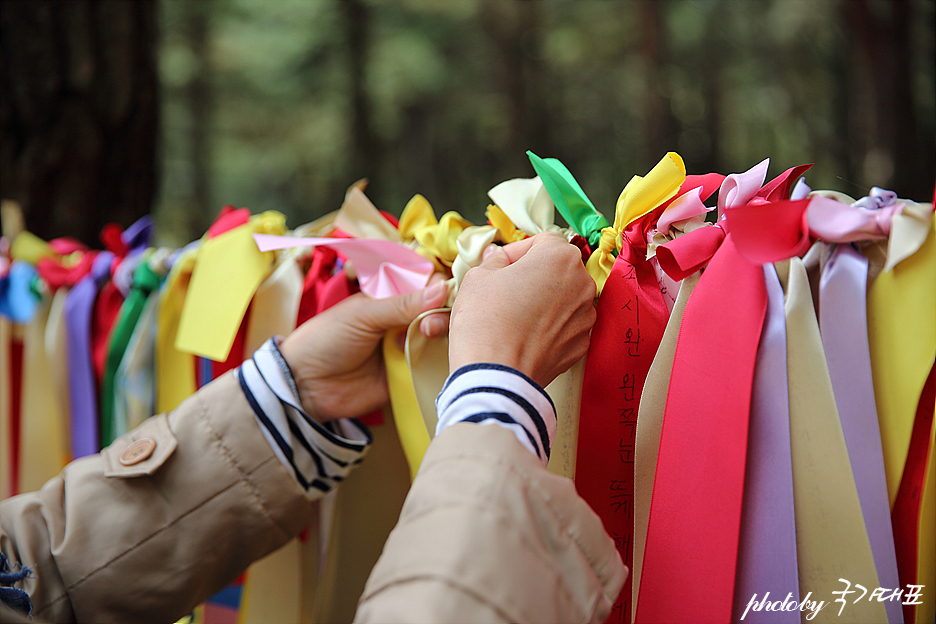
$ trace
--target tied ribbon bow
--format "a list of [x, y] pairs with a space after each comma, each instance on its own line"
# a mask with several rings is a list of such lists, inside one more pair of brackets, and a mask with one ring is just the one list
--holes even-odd
[[610, 225], [605, 217], [597, 211], [569, 170], [558, 160], [553, 158], [543, 159], [527, 150], [528, 157], [557, 209], [573, 230], [588, 241], [589, 245], [594, 248], [598, 246], [602, 229]]
[[[708, 265], [686, 306], [679, 334], [665, 410], [649, 517], [635, 621], [692, 621], [704, 612], [711, 621], [731, 622], [738, 559], [751, 401], [756, 357], [767, 308], [767, 295], [763, 269], [742, 257], [723, 219], [715, 227], [701, 227], [658, 247], [656, 252], [661, 268], [677, 281]], [[732, 174], [723, 180], [719, 194], [719, 212], [725, 214], [761, 196], [786, 191], [795, 168], [763, 188], [768, 162], [764, 161], [743, 174]], [[687, 594], [679, 601], [671, 600], [671, 587], [687, 587]], [[719, 333], [718, 327], [731, 328]]]

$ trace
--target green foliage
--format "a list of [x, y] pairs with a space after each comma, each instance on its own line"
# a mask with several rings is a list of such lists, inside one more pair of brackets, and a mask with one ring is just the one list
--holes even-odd
[[[772, 174], [805, 161], [817, 163], [806, 179], [812, 185], [861, 195], [873, 184], [892, 187], [902, 195], [925, 201], [932, 190], [934, 135], [933, 2], [912, 0], [909, 84], [889, 88], [905, 88], [919, 144], [888, 142], [874, 89], [882, 87], [866, 53], [883, 42], [858, 31], [850, 17], [855, 5], [865, 5], [873, 18], [887, 22], [890, 2], [854, 0], [573, 0], [275, 0], [163, 0], [160, 57], [163, 100], [163, 182], [156, 215], [164, 241], [179, 244], [199, 235], [224, 203], [285, 212], [292, 227], [338, 208], [348, 185], [363, 176], [372, 180], [367, 192], [379, 208], [398, 214], [412, 194], [423, 193], [439, 211], [458, 210], [475, 223], [483, 220], [487, 189], [508, 178], [534, 176], [524, 151], [558, 158], [570, 168], [599, 211], [612, 218], [615, 199], [632, 174], [644, 174], [667, 151], [679, 151], [691, 173], [743, 171], [769, 155]], [[919, 172], [904, 172], [905, 148], [923, 165]], [[363, 58], [363, 72], [354, 73], [354, 58]]]

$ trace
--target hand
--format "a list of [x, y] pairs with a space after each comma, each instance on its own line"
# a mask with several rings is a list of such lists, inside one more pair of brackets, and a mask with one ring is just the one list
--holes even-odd
[[[372, 299], [361, 293], [353, 295], [306, 322], [284, 339], [280, 347], [294, 374], [303, 408], [313, 418], [321, 422], [333, 419], [361, 416], [389, 402], [389, 394], [380, 345], [381, 340], [388, 329], [407, 326], [421, 313], [441, 306], [446, 296], [445, 280], [434, 278], [426, 289], [386, 299]], [[432, 326], [430, 335], [445, 329]], [[422, 327], [424, 334], [428, 327]]]
[[593, 301], [596, 293], [595, 283], [583, 267], [580, 250], [555, 233], [547, 232], [497, 249], [467, 273], [462, 282], [451, 315], [449, 337], [449, 355], [451, 371], [470, 363], [484, 362], [504, 364], [520, 370], [544, 387], [584, 355], [588, 347], [590, 331], [596, 317]]

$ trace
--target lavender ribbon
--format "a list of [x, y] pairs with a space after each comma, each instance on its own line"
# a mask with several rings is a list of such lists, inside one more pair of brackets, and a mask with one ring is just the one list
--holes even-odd
[[[757, 355], [753, 388], [742, 517], [734, 602], [734, 620], [739, 619], [754, 594], [760, 599], [770, 591], [770, 601], [782, 601], [790, 594], [789, 602], [799, 602], [799, 591], [787, 375], [786, 331], [783, 290], [773, 264], [764, 264], [768, 300], [766, 316]], [[758, 614], [758, 622], [800, 624], [800, 613], [795, 611], [763, 611]]]
[[[850, 244], [838, 244], [833, 247], [821, 273], [819, 291], [819, 317], [823, 347], [865, 523], [881, 587], [900, 588], [886, 482], [881, 438], [872, 379], [866, 311], [867, 259]], [[885, 601], [889, 624], [903, 623], [901, 605], [896, 601]]]
[[95, 259], [91, 272], [80, 280], [67, 295], [64, 305], [64, 311], [67, 330], [67, 345], [69, 369], [68, 380], [70, 399], [71, 452], [74, 459], [99, 452], [99, 432], [97, 394], [91, 351], [91, 321], [95, 299], [99, 289], [109, 277], [114, 255], [107, 251], [101, 251]]

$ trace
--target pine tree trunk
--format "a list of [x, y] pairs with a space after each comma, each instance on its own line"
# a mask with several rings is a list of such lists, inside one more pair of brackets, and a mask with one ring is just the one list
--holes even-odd
[[113, 221], [125, 226], [150, 211], [156, 188], [156, 145], [158, 133], [158, 92], [156, 66], [157, 21], [155, 0], [75, 0], [64, 2], [52, 0], [4, 1], [0, 4], [0, 74], [2, 145], [0, 156], [0, 196], [18, 201], [22, 205], [27, 229], [45, 239], [69, 235], [99, 248], [98, 234], [104, 224]]

